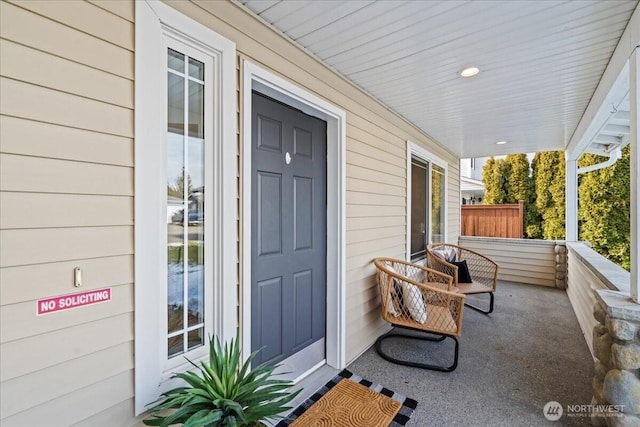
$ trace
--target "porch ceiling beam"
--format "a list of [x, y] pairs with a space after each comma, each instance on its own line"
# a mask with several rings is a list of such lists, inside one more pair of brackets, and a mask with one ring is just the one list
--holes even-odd
[[592, 143], [584, 150], [584, 152], [603, 156], [607, 156], [609, 153], [609, 146], [604, 144]]
[[630, 126], [611, 124], [609, 124], [605, 126], [605, 127], [601, 132], [601, 134], [619, 135], [621, 134], [628, 135], [630, 132]]
[[621, 138], [617, 136], [610, 135], [599, 133], [594, 139], [595, 142], [599, 143], [612, 144], [610, 143], [616, 144], [620, 144], [621, 142]]
[[630, 119], [630, 113], [631, 112], [627, 111], [620, 110], [613, 115], [613, 119], [618, 120], [629, 121]]
[[632, 15], [592, 97], [587, 108], [566, 147], [570, 159], [577, 159], [585, 150], [594, 137], [612, 116], [622, 117], [623, 111], [614, 112], [612, 106], [618, 108], [624, 100], [629, 89], [628, 80], [629, 65], [628, 60], [640, 42], [640, 7], [637, 7]]

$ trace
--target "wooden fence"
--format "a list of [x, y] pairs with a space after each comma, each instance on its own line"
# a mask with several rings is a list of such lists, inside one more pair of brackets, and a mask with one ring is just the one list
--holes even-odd
[[461, 235], [466, 236], [496, 237], [509, 238], [523, 238], [524, 209], [523, 202], [521, 201], [517, 204], [487, 205], [461, 205], [461, 212], [462, 228]]

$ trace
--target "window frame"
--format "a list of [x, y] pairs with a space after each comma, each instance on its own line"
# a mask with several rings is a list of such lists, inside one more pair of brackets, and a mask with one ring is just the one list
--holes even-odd
[[[406, 150], [407, 154], [406, 163], [407, 175], [406, 186], [407, 190], [406, 227], [406, 260], [412, 263], [411, 254], [411, 225], [412, 189], [412, 159], [416, 158], [427, 165], [427, 177], [429, 193], [427, 211], [427, 217], [428, 221], [427, 226], [428, 233], [427, 242], [432, 242], [432, 205], [431, 201], [432, 183], [432, 165], [434, 164], [443, 169], [444, 173], [443, 179], [444, 187], [444, 199], [442, 202], [444, 210], [443, 217], [443, 241], [448, 243], [448, 206], [447, 202], [448, 196], [448, 166], [447, 162], [416, 143], [407, 140], [407, 146]], [[417, 259], [416, 261], [420, 262], [423, 259]]]
[[[227, 341], [234, 336], [237, 328], [237, 209], [236, 52], [234, 43], [161, 2], [135, 1], [136, 20], [135, 33], [135, 110], [134, 135], [135, 227], [134, 231], [135, 301], [135, 414], [139, 415], [166, 390], [176, 384], [169, 379], [172, 373], [193, 368], [182, 356], [167, 359], [167, 283], [166, 155], [167, 121], [167, 47], [176, 43], [213, 60], [209, 78], [213, 86], [205, 97], [205, 109], [211, 113], [205, 126], [205, 139], [211, 138], [211, 145], [205, 155], [205, 186], [208, 195], [205, 199], [205, 232], [205, 257], [209, 259], [205, 265], [205, 295], [209, 310], [205, 306], [205, 333], [212, 332]], [[195, 362], [208, 355], [207, 337], [205, 345], [184, 354]]]

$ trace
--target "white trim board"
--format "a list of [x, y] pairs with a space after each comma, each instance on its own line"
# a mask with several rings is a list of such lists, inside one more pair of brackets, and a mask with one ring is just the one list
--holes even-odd
[[249, 356], [251, 347], [251, 140], [251, 96], [254, 89], [259, 92], [327, 122], [327, 295], [326, 338], [326, 364], [339, 370], [345, 368], [346, 348], [345, 280], [346, 232], [346, 174], [346, 113], [337, 107], [260, 67], [245, 60], [243, 64], [243, 95], [242, 190], [242, 265], [243, 281], [241, 285], [242, 293], [242, 317], [243, 355], [245, 359]]

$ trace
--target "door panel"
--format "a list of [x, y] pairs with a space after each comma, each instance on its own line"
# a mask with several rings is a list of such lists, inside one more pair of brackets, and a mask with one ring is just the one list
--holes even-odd
[[257, 177], [257, 191], [258, 195], [256, 216], [259, 217], [257, 235], [258, 241], [258, 255], [263, 256], [271, 254], [282, 254], [282, 248], [282, 175], [274, 173], [258, 172]]
[[313, 230], [311, 226], [313, 223], [313, 217], [312, 213], [313, 205], [313, 183], [312, 179], [300, 177], [293, 177], [294, 191], [294, 245], [294, 250], [313, 249]]
[[285, 370], [293, 371], [293, 378], [323, 360], [326, 317], [326, 123], [254, 92], [252, 96], [252, 245], [252, 337], [252, 351], [263, 348], [253, 363], [285, 363]]
[[295, 325], [295, 337], [294, 348], [299, 348], [311, 342], [313, 338], [312, 323], [312, 312], [307, 308], [312, 307], [313, 298], [312, 289], [313, 282], [311, 269], [301, 272], [295, 273], [293, 278], [294, 282], [294, 303]]
[[281, 307], [282, 295], [282, 277], [279, 277], [257, 282], [257, 300], [259, 304], [257, 316], [260, 320], [260, 335], [264, 338], [262, 356], [266, 359], [271, 359], [280, 356], [283, 352], [283, 343], [280, 335], [270, 333], [271, 331], [280, 329], [282, 325]]

